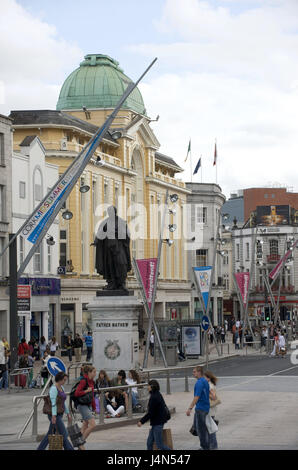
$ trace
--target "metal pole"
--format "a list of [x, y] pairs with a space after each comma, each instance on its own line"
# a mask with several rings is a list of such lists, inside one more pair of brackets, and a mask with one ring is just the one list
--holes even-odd
[[18, 331], [17, 298], [17, 241], [15, 237], [14, 239], [14, 234], [10, 234], [8, 239], [12, 242], [9, 246], [9, 272], [10, 276], [9, 281], [10, 308], [10, 337], [11, 359], [10, 357], [11, 365], [11, 369], [13, 369], [17, 360], [18, 336]]
[[[147, 317], [150, 318], [150, 311], [148, 303], [141, 278], [137, 263], [135, 259], [133, 257], [133, 264], [137, 279], [141, 288], [141, 292], [143, 297], [144, 304]], [[154, 317], [152, 322], [155, 334], [155, 337], [158, 343], [162, 357], [164, 364], [165, 367], [167, 367], [167, 363], [162, 345], [159, 333]], [[156, 278], [158, 275], [158, 270], [156, 273]], [[154, 348], [154, 355], [155, 353], [155, 346]], [[156, 340], [155, 343], [156, 345]]]
[[161, 227], [158, 248], [157, 264], [156, 269], [157, 273], [155, 279], [153, 291], [151, 309], [148, 327], [147, 339], [146, 344], [144, 360], [143, 364], [143, 368], [147, 368], [148, 358], [149, 348], [150, 336], [154, 317], [154, 313], [156, 294], [158, 277], [160, 262], [161, 252], [163, 240], [163, 237], [165, 222], [166, 213], [168, 204], [168, 194], [169, 192], [167, 188], [166, 194], [164, 210]]
[[249, 300], [253, 278], [254, 277], [255, 259], [256, 242], [257, 236], [256, 230], [253, 229], [252, 248], [252, 255], [250, 271], [249, 283], [248, 288], [247, 301], [244, 313], [245, 315], [245, 320], [250, 330], [253, 340], [254, 341], [255, 339], [252, 328], [250, 323], [248, 314]]

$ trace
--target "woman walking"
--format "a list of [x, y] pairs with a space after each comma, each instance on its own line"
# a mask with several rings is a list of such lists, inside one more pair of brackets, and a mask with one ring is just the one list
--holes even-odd
[[140, 427], [144, 424], [149, 420], [150, 420], [151, 429], [150, 430], [147, 441], [147, 450], [153, 450], [153, 445], [154, 441], [159, 450], [172, 450], [163, 443], [163, 428], [168, 419], [168, 415], [166, 405], [164, 400], [160, 392], [160, 388], [159, 383], [155, 380], [150, 380], [148, 386], [149, 384], [149, 389], [150, 397], [148, 405], [148, 411], [146, 415], [136, 424]]
[[[75, 392], [75, 396], [77, 403], [77, 408], [81, 415], [82, 416], [83, 424], [81, 431], [83, 438], [85, 442], [95, 426], [95, 420], [93, 416], [92, 411], [96, 411], [96, 405], [94, 395], [94, 379], [96, 375], [96, 371], [95, 367], [91, 366], [84, 366], [84, 376], [77, 387]], [[85, 450], [85, 448], [81, 445], [80, 450]]]
[[63, 416], [64, 412], [67, 414], [69, 426], [71, 423], [71, 417], [66, 402], [66, 396], [63, 385], [64, 385], [66, 380], [67, 376], [64, 372], [58, 372], [55, 378], [55, 383], [50, 389], [50, 394], [49, 392], [52, 407], [51, 414], [48, 415], [48, 417], [50, 424], [48, 432], [41, 442], [37, 449], [38, 450], [45, 450], [49, 442], [48, 438], [51, 433], [52, 435], [54, 430], [58, 431], [63, 437], [63, 446], [65, 450], [74, 450], [73, 446], [69, 441], [67, 431], [64, 425], [63, 420]]
[[58, 343], [57, 342], [55, 337], [52, 337], [51, 341], [49, 343], [50, 350], [50, 354], [51, 356], [55, 356], [56, 352], [59, 347]]
[[[209, 371], [205, 371], [204, 375], [207, 380], [209, 384], [209, 391], [210, 409], [210, 413], [213, 420], [218, 424], [218, 422], [216, 419], [216, 409], [218, 404], [220, 404], [216, 391], [217, 377]], [[209, 449], [218, 449], [218, 445], [217, 440], [216, 433], [211, 433], [213, 434], [209, 434]]]

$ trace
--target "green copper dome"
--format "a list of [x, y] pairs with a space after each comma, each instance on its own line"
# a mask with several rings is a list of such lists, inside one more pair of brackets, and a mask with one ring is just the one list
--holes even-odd
[[[99, 54], [91, 54], [84, 57], [86, 59], [81, 63], [79, 68], [72, 72], [63, 84], [57, 105], [57, 110], [83, 109], [84, 105], [87, 109], [106, 108], [114, 108], [128, 85], [132, 80], [127, 77], [119, 66], [118, 62], [108, 56]], [[140, 92], [137, 87], [127, 99], [122, 107], [136, 112], [142, 114], [146, 114], [144, 103]]]

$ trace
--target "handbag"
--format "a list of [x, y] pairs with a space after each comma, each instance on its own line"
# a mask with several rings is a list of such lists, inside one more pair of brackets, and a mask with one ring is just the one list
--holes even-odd
[[76, 423], [73, 424], [67, 427], [67, 430], [72, 443], [73, 447], [79, 447], [85, 444], [86, 441], [83, 438], [79, 425]]
[[221, 404], [221, 400], [216, 396], [216, 399], [214, 400], [210, 399], [210, 408], [212, 408], [220, 404]]
[[[171, 449], [173, 450], [173, 442], [171, 430], [171, 429], [166, 428], [168, 429], [163, 429], [162, 434], [162, 438], [164, 446], [165, 445]], [[153, 450], [158, 450], [155, 441], [153, 444]]]
[[53, 431], [56, 430], [56, 432], [48, 435], [49, 446], [49, 450], [63, 450], [63, 436], [58, 433], [57, 432], [58, 431], [56, 426], [54, 426]]
[[[43, 410], [43, 414], [52, 415], [52, 403], [49, 395], [43, 397], [44, 403]], [[58, 395], [56, 401], [57, 410], [57, 414], [63, 414], [64, 412], [64, 402], [62, 398]]]
[[209, 412], [206, 417], [206, 419], [205, 421], [208, 432], [210, 434], [216, 433], [218, 431], [218, 427], [211, 416]]

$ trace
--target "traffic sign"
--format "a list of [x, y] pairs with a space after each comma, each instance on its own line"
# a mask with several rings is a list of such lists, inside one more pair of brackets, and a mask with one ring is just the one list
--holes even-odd
[[204, 331], [207, 331], [209, 327], [209, 320], [207, 316], [203, 316], [202, 319], [202, 327]]
[[58, 372], [66, 372], [66, 367], [62, 360], [56, 357], [50, 357], [48, 360], [46, 365], [49, 372], [52, 376], [56, 376]]

